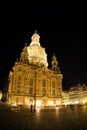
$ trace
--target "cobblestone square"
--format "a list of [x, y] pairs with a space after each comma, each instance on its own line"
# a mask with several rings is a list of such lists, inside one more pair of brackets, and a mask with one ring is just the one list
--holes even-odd
[[32, 111], [32, 112], [28, 109], [29, 108], [20, 110], [14, 109], [14, 110], [7, 107], [1, 107], [0, 105], [0, 130], [87, 130], [87, 107], [83, 106], [84, 107], [73, 108], [69, 107], [64, 107], [56, 109], [47, 109], [41, 110], [37, 109], [36, 112]]

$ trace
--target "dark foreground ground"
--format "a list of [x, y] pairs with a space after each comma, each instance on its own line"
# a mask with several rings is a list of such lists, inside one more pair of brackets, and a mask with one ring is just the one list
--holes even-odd
[[51, 109], [37, 110], [35, 111], [37, 112], [32, 111], [32, 112], [28, 109], [15, 110], [15, 109], [7, 107], [4, 105], [0, 105], [0, 130], [87, 130], [87, 107], [69, 107], [60, 108], [56, 110]]

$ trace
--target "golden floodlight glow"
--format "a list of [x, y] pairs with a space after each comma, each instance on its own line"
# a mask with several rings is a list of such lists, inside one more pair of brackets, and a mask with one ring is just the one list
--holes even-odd
[[41, 107], [42, 103], [41, 100], [37, 100], [36, 103], [36, 107]]
[[[63, 76], [60, 70], [56, 56], [55, 57], [54, 53], [51, 62], [51, 67], [49, 70], [48, 65], [47, 54], [45, 50], [45, 47], [42, 47], [40, 43], [40, 37], [35, 30], [35, 33], [32, 35], [30, 44], [27, 46], [26, 44], [24, 47], [21, 53], [20, 52], [20, 56], [19, 60], [17, 60], [12, 68], [12, 71], [10, 71], [9, 76], [8, 96], [8, 100], [10, 103], [18, 106], [18, 105], [22, 105], [30, 107], [31, 105], [31, 103], [34, 107], [34, 109], [39, 108], [46, 108], [50, 106], [55, 107], [59, 105], [62, 105], [62, 82]], [[16, 104], [15, 103], [16, 101]]]
[[16, 102], [11, 105], [12, 106], [17, 106], [17, 103]]
[[77, 100], [73, 103], [75, 104], [79, 104], [79, 101]]
[[86, 102], [86, 100], [83, 100], [83, 104], [87, 103]]
[[2, 93], [0, 93], [0, 101], [2, 97]]
[[48, 103], [49, 106], [52, 106], [53, 105], [53, 101], [49, 100]]

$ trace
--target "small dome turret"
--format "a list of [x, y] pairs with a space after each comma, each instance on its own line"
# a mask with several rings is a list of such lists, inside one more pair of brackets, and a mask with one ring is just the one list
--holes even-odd
[[39, 41], [40, 38], [39, 33], [38, 35], [36, 30], [35, 32], [32, 36], [31, 38], [31, 42], [30, 45], [35, 44], [39, 45], [40, 47], [40, 39]]

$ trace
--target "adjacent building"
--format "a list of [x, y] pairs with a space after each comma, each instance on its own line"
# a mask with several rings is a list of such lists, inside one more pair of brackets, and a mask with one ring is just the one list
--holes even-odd
[[64, 91], [62, 97], [63, 95], [63, 105], [73, 105], [77, 104], [82, 105], [87, 105], [87, 85], [85, 84], [82, 85], [78, 84], [79, 85], [74, 85], [71, 87], [70, 87], [68, 91]]
[[17, 60], [12, 68], [12, 69], [9, 74], [9, 82], [8, 97], [8, 102], [14, 105], [26, 105], [30, 106], [31, 104], [35, 106], [36, 107], [42, 107], [53, 106], [57, 106], [62, 105], [62, 82], [63, 76], [60, 70], [60, 68], [58, 64], [57, 58], [54, 53], [52, 58], [51, 65], [51, 69], [48, 68], [47, 54], [45, 50], [46, 49], [42, 47], [40, 43], [40, 38], [39, 33], [38, 35], [36, 31], [32, 36], [30, 45], [25, 45], [20, 55], [20, 59]]

